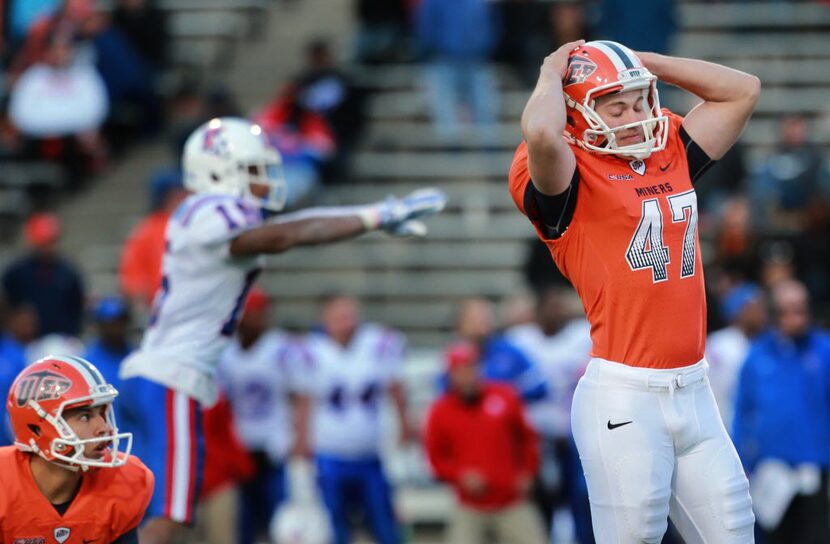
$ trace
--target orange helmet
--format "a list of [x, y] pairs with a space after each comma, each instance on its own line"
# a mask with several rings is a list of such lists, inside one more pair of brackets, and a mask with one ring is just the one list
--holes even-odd
[[[668, 132], [668, 118], [662, 114], [656, 85], [658, 79], [647, 70], [638, 57], [627, 47], [613, 41], [590, 41], [570, 52], [567, 71], [563, 84], [567, 109], [566, 133], [579, 146], [594, 152], [643, 159], [665, 148]], [[641, 90], [646, 119], [611, 129], [597, 113], [594, 108], [598, 97], [614, 93]], [[620, 147], [616, 140], [616, 133], [639, 126], [643, 131], [645, 141]]]
[[[112, 407], [113, 402], [118, 393], [114, 387], [106, 382], [100, 372], [89, 362], [78, 357], [64, 356], [48, 356], [30, 365], [17, 376], [9, 392], [7, 403], [7, 409], [15, 436], [15, 444], [20, 450], [34, 453], [46, 460], [72, 470], [87, 470], [91, 467], [115, 467], [123, 465], [126, 461], [132, 444], [132, 434], [118, 432]], [[106, 417], [111, 432], [104, 436], [85, 439], [80, 439], [63, 417], [65, 410], [81, 407], [95, 407], [107, 404]], [[107, 445], [103, 457], [94, 459], [84, 456], [84, 447], [89, 444]], [[123, 444], [123, 452], [118, 448]]]

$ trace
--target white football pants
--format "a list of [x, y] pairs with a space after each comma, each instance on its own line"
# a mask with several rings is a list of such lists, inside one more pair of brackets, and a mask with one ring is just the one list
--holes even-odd
[[575, 391], [572, 410], [572, 429], [588, 484], [594, 534], [598, 544], [626, 544], [659, 543], [667, 529], [669, 515], [687, 544], [745, 544], [754, 542], [753, 528], [754, 522], [748, 482], [734, 447], [723, 425], [707, 376], [708, 364], [704, 361], [681, 369], [661, 370], [632, 367], [596, 358], [591, 360]]

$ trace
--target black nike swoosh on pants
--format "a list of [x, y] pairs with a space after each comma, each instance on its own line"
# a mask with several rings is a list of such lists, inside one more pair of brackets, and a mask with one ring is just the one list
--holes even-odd
[[607, 428], [610, 430], [612, 430], [625, 425], [632, 423], [634, 421], [629, 421], [613, 424], [608, 419]]

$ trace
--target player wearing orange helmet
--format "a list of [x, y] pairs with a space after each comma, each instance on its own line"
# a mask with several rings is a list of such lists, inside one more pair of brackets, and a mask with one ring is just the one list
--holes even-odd
[[[522, 115], [523, 143], [518, 147], [510, 173], [509, 188], [517, 207], [530, 219], [563, 274], [572, 282], [582, 301], [591, 327], [592, 359], [573, 399], [572, 427], [588, 483], [594, 532], [598, 543], [660, 543], [670, 516], [687, 542], [752, 543], [754, 518], [745, 474], [722, 423], [708, 383], [705, 353], [705, 293], [697, 230], [697, 204], [693, 181], [735, 143], [753, 110], [761, 88], [757, 77], [708, 62], [632, 51], [615, 41], [579, 41], [566, 44], [545, 59], [537, 85]], [[703, 101], [684, 118], [660, 107], [657, 78], [699, 96]]]
[[34, 363], [19, 374], [9, 391], [7, 407], [15, 436], [15, 446], [0, 447], [0, 543], [17, 543], [36, 544], [74, 542], [93, 542], [125, 544], [138, 542], [136, 528], [143, 516], [152, 495], [154, 476], [137, 458], [129, 456], [132, 434], [118, 432], [112, 406], [117, 392], [92, 364], [80, 358], [50, 356]]

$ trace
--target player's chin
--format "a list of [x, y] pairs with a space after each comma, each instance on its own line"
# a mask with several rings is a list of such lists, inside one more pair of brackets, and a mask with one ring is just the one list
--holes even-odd
[[269, 186], [261, 183], [251, 182], [250, 187], [251, 194], [258, 198], [264, 198], [268, 197], [270, 190]]

